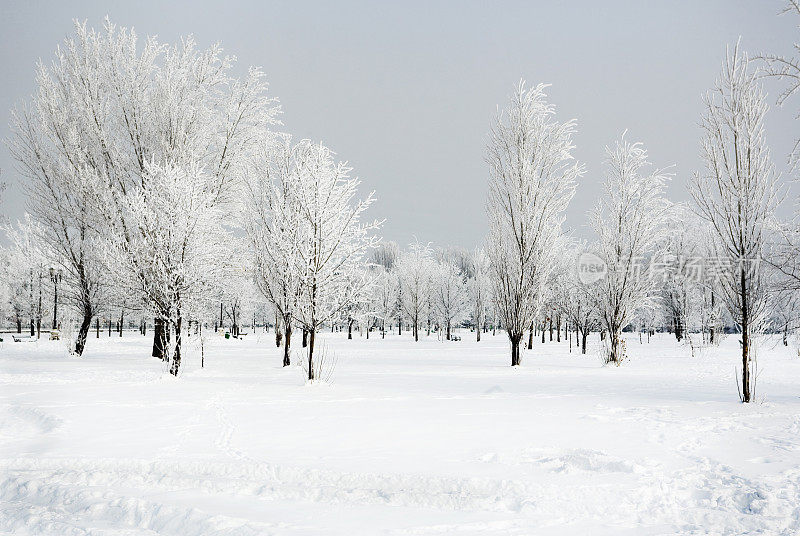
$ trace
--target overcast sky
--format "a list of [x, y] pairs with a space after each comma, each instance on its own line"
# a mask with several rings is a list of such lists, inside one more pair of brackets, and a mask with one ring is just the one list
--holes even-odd
[[[781, 15], [783, 1], [581, 2], [260, 2], [45, 2], [0, 0], [0, 137], [7, 139], [10, 108], [29, 99], [34, 89], [34, 64], [39, 58], [49, 61], [57, 45], [72, 31], [72, 19], [83, 19], [98, 27], [106, 14], [120, 26], [133, 26], [140, 36], [156, 34], [161, 41], [172, 42], [192, 32], [202, 47], [217, 41], [239, 58], [239, 68], [261, 65], [268, 75], [272, 94], [282, 102], [284, 131], [326, 143], [353, 166], [365, 190], [375, 190], [378, 198], [371, 215], [387, 219], [382, 235], [405, 246], [416, 235], [420, 240], [471, 247], [480, 243], [486, 231], [485, 204], [487, 177], [484, 150], [491, 118], [520, 78], [553, 84], [548, 93], [560, 120], [578, 120], [575, 156], [588, 166], [568, 213], [567, 226], [585, 235], [586, 214], [599, 196], [605, 147], [628, 128], [630, 138], [644, 142], [657, 166], [675, 165], [669, 196], [674, 200], [687, 200], [687, 182], [697, 167], [701, 97], [718, 75], [727, 45], [742, 37], [742, 47], [753, 54], [765, 51], [790, 54], [800, 17]], [[771, 110], [766, 132], [780, 170], [799, 130], [793, 117], [800, 105], [800, 97], [779, 110], [773, 104], [779, 86], [769, 83]], [[5, 145], [0, 148], [0, 164], [7, 187], [0, 210], [13, 220], [24, 214], [24, 202], [13, 162]]]

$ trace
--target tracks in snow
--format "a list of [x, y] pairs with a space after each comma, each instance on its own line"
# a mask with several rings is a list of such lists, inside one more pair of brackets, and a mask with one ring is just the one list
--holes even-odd
[[401, 474], [364, 474], [281, 466], [248, 460], [228, 463], [67, 459], [23, 459], [0, 460], [0, 503], [0, 529], [23, 534], [95, 534], [81, 527], [123, 526], [162, 535], [239, 534], [268, 534], [276, 527], [247, 520], [208, 514], [196, 508], [175, 505], [168, 496], [176, 490], [192, 490], [209, 497], [248, 497], [253, 500], [305, 502], [354, 508], [377, 506], [494, 512], [534, 528], [545, 521], [559, 518], [617, 524], [667, 525], [687, 534], [712, 526], [721, 534], [736, 534], [749, 530], [766, 530], [772, 534], [795, 534], [800, 528], [800, 508], [796, 505], [800, 490], [800, 470], [789, 471], [774, 482], [752, 481], [733, 473], [730, 469], [706, 459], [698, 459], [696, 467], [667, 475], [655, 473], [634, 476], [629, 489], [599, 484], [561, 488], [554, 481], [545, 486], [530, 481], [442, 477]]

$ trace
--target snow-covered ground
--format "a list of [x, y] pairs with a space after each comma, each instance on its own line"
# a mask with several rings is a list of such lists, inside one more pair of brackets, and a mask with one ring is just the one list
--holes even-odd
[[282, 368], [272, 334], [238, 340], [212, 339], [205, 348], [206, 368], [199, 369], [199, 352], [194, 348], [179, 379], [169, 377], [160, 361], [148, 357], [150, 338], [126, 333], [124, 338], [90, 338], [84, 359], [68, 358], [61, 342], [5, 343], [0, 350], [0, 530], [3, 534], [108, 535], [287, 535], [418, 534], [422, 535], [613, 534], [800, 534], [800, 361], [795, 350], [770, 343], [759, 348], [759, 404], [743, 405], [737, 401], [734, 376], [738, 341], [730, 335], [718, 349], [700, 351], [693, 357], [669, 335], [656, 336], [650, 344], [628, 338], [629, 363], [604, 368], [595, 355], [568, 354], [568, 343], [538, 344], [524, 355], [522, 368], [511, 369], [505, 336], [488, 336], [479, 344], [466, 332], [462, 342], [439, 342], [434, 337], [415, 343], [407, 336], [347, 340], [340, 334], [323, 336], [328, 353], [338, 359], [332, 383], [305, 385], [301, 367]]

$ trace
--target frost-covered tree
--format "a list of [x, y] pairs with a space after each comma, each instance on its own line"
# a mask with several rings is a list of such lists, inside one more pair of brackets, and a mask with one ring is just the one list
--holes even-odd
[[432, 252], [429, 245], [416, 241], [409, 245], [409, 251], [401, 255], [396, 267], [399, 283], [403, 289], [402, 300], [402, 307], [406, 317], [410, 320], [415, 341], [419, 341], [419, 327], [424, 315], [426, 299], [431, 290], [432, 279], [435, 267], [435, 263], [432, 258]]
[[371, 262], [376, 265], [381, 266], [387, 270], [393, 270], [400, 257], [400, 252], [397, 243], [390, 241], [382, 242], [373, 249], [371, 256]]
[[606, 264], [607, 274], [597, 282], [596, 303], [601, 326], [608, 336], [608, 350], [604, 361], [619, 364], [624, 356], [619, 352], [622, 330], [633, 318], [637, 308], [650, 306], [656, 295], [655, 280], [650, 277], [648, 262], [663, 231], [670, 206], [663, 195], [668, 177], [661, 169], [650, 169], [646, 150], [641, 143], [630, 143], [623, 135], [613, 148], [606, 148], [608, 158], [603, 194], [593, 215], [593, 226], [598, 236], [597, 254]]
[[5, 314], [1, 321], [6, 319], [14, 325], [17, 333], [21, 335], [26, 315], [30, 310], [29, 287], [30, 282], [28, 268], [23, 256], [13, 247], [5, 247], [0, 249], [0, 287], [2, 287], [2, 295], [3, 301], [0, 306]]
[[565, 329], [575, 331], [577, 346], [581, 347], [579, 335], [585, 330], [587, 336], [596, 322], [596, 317], [593, 298], [590, 296], [590, 292], [578, 276], [578, 260], [580, 255], [586, 251], [586, 245], [581, 242], [572, 242], [564, 248], [557, 272], [558, 277], [553, 290], [553, 300], [559, 313], [565, 323]]
[[[788, 221], [778, 224], [774, 242], [766, 259], [768, 264], [779, 273], [774, 279], [776, 291], [780, 293], [779, 302], [786, 304], [795, 302], [791, 294], [800, 292], [800, 203], [795, 201], [795, 216]], [[782, 106], [800, 90], [800, 44], [793, 43], [794, 55], [792, 57], [774, 54], [761, 54], [760, 59], [765, 63], [758, 75], [776, 78], [785, 83], [784, 89], [777, 97], [777, 106]], [[796, 139], [789, 160], [790, 165], [795, 172], [800, 161], [800, 138]], [[789, 0], [781, 14], [789, 13], [800, 16], [800, 2], [796, 0]]]
[[78, 57], [69, 56], [61, 49], [56, 61], [50, 70], [40, 64], [37, 78], [38, 89], [31, 104], [12, 113], [10, 150], [18, 165], [28, 197], [27, 206], [32, 217], [40, 224], [37, 228], [38, 239], [56, 270], [62, 270], [62, 298], [80, 314], [81, 321], [74, 347], [75, 354], [82, 355], [92, 319], [103, 301], [103, 274], [96, 254], [101, 238], [98, 221], [93, 210], [94, 191], [91, 181], [87, 180], [87, 169], [105, 164], [94, 139], [83, 134], [81, 127], [91, 116], [84, 103], [98, 96], [84, 93]]
[[[354, 296], [354, 299], [349, 301], [342, 306], [339, 312], [338, 318], [338, 322], [343, 325], [347, 326], [348, 339], [352, 339], [353, 328], [358, 325], [365, 326], [371, 314], [371, 298], [374, 292], [375, 274], [370, 268], [374, 266], [355, 266], [355, 270], [347, 274], [350, 280], [346, 293]], [[362, 292], [348, 287], [363, 285], [364, 280], [370, 282], [370, 293]]]
[[577, 248], [566, 239], [562, 241], [561, 253], [557, 259], [548, 284], [548, 299], [550, 306], [550, 340], [553, 341], [553, 332], [555, 328], [555, 342], [561, 342], [562, 328], [562, 323], [569, 324], [569, 319], [566, 310], [568, 306], [569, 294], [569, 288], [575, 277], [576, 271]]
[[[0, 284], [4, 289], [3, 295], [4, 299], [3, 308], [8, 316], [1, 320], [7, 320], [16, 326], [17, 333], [21, 333], [27, 312], [30, 310], [30, 301], [28, 297], [29, 279], [29, 265], [26, 257], [12, 240], [11, 244], [5, 245], [0, 244], [0, 279]], [[6, 239], [13, 230], [7, 226], [3, 231]]]
[[581, 349], [581, 354], [586, 354], [588, 337], [594, 328], [598, 326], [597, 307], [597, 303], [593, 294], [596, 290], [594, 285], [586, 285], [578, 281], [573, 279], [566, 286], [566, 295], [568, 299], [565, 303], [564, 309], [564, 313], [568, 321], [575, 329], [580, 338], [577, 342]]
[[[564, 240], [561, 252], [556, 262], [548, 284], [548, 300], [551, 322], [549, 324], [551, 341], [555, 329], [555, 342], [561, 342], [562, 330], [562, 324], [565, 328], [572, 322], [568, 310], [571, 298], [570, 291], [571, 287], [577, 282], [576, 275], [577, 260], [579, 251], [577, 245], [572, 243], [568, 240]], [[532, 346], [533, 329], [529, 335], [529, 346]]]
[[379, 331], [383, 334], [382, 322], [383, 318], [383, 303], [380, 286], [381, 282], [381, 278], [385, 271], [382, 265], [370, 264], [367, 269], [369, 272], [368, 276], [372, 282], [372, 291], [364, 296], [364, 301], [359, 303], [359, 307], [355, 308], [354, 313], [355, 321], [360, 328], [360, 333], [365, 335], [368, 340], [370, 337], [370, 333], [374, 330]]
[[[30, 335], [40, 337], [44, 311], [43, 306], [49, 306], [51, 294], [49, 289], [50, 279], [49, 268], [55, 268], [49, 261], [44, 245], [40, 239], [44, 232], [40, 225], [27, 214], [15, 225], [2, 225], [0, 229], [4, 232], [9, 243], [5, 249], [7, 265], [6, 276], [11, 276], [6, 283], [8, 288], [22, 289], [27, 296], [26, 307], [14, 306], [14, 310], [25, 310], [30, 321]], [[66, 305], [72, 307], [80, 304], [71, 298], [75, 295], [69, 289], [66, 293], [62, 287], [62, 296], [66, 295], [67, 299], [61, 301]], [[24, 297], [15, 293], [8, 296]]]
[[471, 265], [472, 276], [468, 281], [468, 289], [473, 311], [472, 314], [476, 332], [476, 340], [480, 343], [481, 337], [481, 331], [485, 329], [487, 310], [490, 299], [491, 287], [489, 258], [483, 248], [476, 248], [473, 252], [471, 258]]
[[713, 89], [704, 99], [706, 110], [702, 123], [704, 134], [701, 146], [705, 169], [695, 175], [692, 193], [699, 215], [711, 224], [720, 253], [720, 294], [733, 319], [741, 328], [742, 383], [740, 397], [743, 402], [750, 402], [754, 394], [756, 376], [752, 372], [751, 339], [765, 321], [768, 287], [764, 268], [760, 262], [763, 256], [766, 228], [780, 200], [778, 180], [764, 134], [764, 118], [768, 109], [764, 91], [746, 54], [740, 51], [738, 45], [727, 53], [722, 72]]
[[125, 209], [121, 217], [131, 231], [123, 237], [121, 227], [113, 227], [117, 234], [110, 237], [105, 248], [105, 263], [116, 287], [124, 290], [126, 296], [136, 297], [139, 306], [155, 315], [171, 330], [168, 347], [171, 358], [170, 373], [177, 375], [181, 367], [184, 321], [199, 317], [219, 294], [220, 284], [236, 267], [229, 234], [223, 226], [226, 212], [215, 187], [217, 179], [205, 173], [198, 165], [187, 167], [176, 165], [160, 166], [152, 162], [146, 166], [145, 178], [147, 189], [132, 189], [120, 200]]
[[490, 171], [488, 204], [489, 232], [486, 249], [490, 260], [495, 307], [499, 318], [510, 339], [512, 367], [520, 364], [520, 342], [524, 333], [540, 312], [545, 292], [545, 286], [552, 269], [565, 210], [574, 193], [576, 179], [585, 172], [583, 166], [575, 162], [571, 154], [573, 148], [572, 137], [575, 131], [575, 121], [560, 123], [554, 119], [555, 109], [546, 100], [544, 83], [529, 89], [520, 81], [507, 108], [498, 114], [491, 131], [487, 154]]
[[376, 315], [380, 322], [381, 328], [381, 337], [385, 338], [386, 331], [392, 320], [398, 297], [398, 290], [399, 284], [397, 274], [394, 272], [381, 267], [375, 279], [374, 289], [375, 303], [374, 310]]
[[233, 77], [234, 62], [216, 45], [201, 51], [191, 37], [169, 47], [150, 37], [139, 43], [135, 32], [106, 22], [99, 32], [81, 23], [75, 23], [75, 32], [58, 50], [51, 66], [40, 65], [37, 77], [38, 90], [31, 105], [14, 113], [12, 151], [29, 179], [31, 213], [46, 227], [50, 246], [60, 254], [66, 276], [83, 295], [84, 308], [79, 342], [97, 306], [97, 295], [105, 274], [95, 273], [90, 255], [101, 248], [95, 243], [105, 239], [107, 232], [117, 239], [138, 241], [142, 231], [123, 218], [131, 213], [126, 205], [129, 195], [152, 199], [150, 166], [184, 169], [189, 175], [202, 168], [208, 190], [203, 194], [225, 197], [235, 185], [245, 158], [262, 131], [275, 123], [276, 105], [266, 94], [267, 86], [262, 72], [253, 68], [242, 78]]
[[304, 262], [301, 256], [301, 213], [297, 190], [301, 184], [300, 174], [305, 172], [309, 163], [303, 160], [312, 157], [306, 141], [293, 145], [290, 135], [277, 136], [273, 143], [266, 143], [252, 160], [247, 172], [244, 218], [244, 225], [254, 256], [254, 277], [259, 291], [274, 307], [282, 326], [284, 348], [283, 365], [287, 367], [290, 363], [290, 350], [293, 319], [299, 305]]
[[[758, 74], [764, 76], [776, 78], [785, 83], [785, 89], [777, 95], [777, 106], [783, 106], [788, 99], [800, 91], [800, 43], [796, 42], [792, 45], [795, 53], [793, 57], [769, 53], [760, 55], [758, 59], [762, 60], [765, 64]], [[800, 137], [797, 137], [788, 161], [794, 170], [800, 162]], [[790, 0], [780, 14], [790, 13], [796, 15], [800, 15], [800, 0]]]
[[446, 260], [454, 265], [466, 280], [473, 277], [473, 263], [472, 252], [471, 252], [464, 248], [451, 246], [443, 249], [440, 249], [438, 253], [438, 259], [440, 263]]
[[[315, 380], [314, 353], [316, 334], [320, 327], [336, 318], [342, 308], [355, 301], [362, 300], [371, 282], [365, 270], [360, 270], [367, 261], [367, 255], [379, 240], [373, 233], [380, 225], [379, 221], [363, 222], [364, 213], [375, 199], [371, 193], [360, 201], [356, 196], [360, 180], [350, 176], [351, 168], [344, 162], [336, 162], [332, 151], [323, 145], [304, 141], [298, 149], [307, 154], [298, 159], [305, 164], [298, 174], [295, 194], [299, 215], [297, 252], [301, 263], [296, 267], [301, 281], [301, 295], [295, 317], [309, 333], [308, 350], [308, 380]], [[360, 274], [360, 279], [354, 281], [355, 274]]]
[[772, 331], [782, 334], [782, 345], [788, 346], [789, 337], [797, 331], [800, 326], [800, 294], [789, 291], [783, 291], [779, 289], [776, 294], [770, 320]]
[[451, 340], [452, 328], [468, 318], [470, 310], [470, 302], [465, 280], [459, 267], [448, 260], [435, 265], [432, 281], [432, 301], [436, 316], [447, 340]]
[[218, 301], [221, 305], [222, 317], [220, 321], [220, 327], [227, 325], [231, 336], [238, 338], [242, 331], [243, 326], [251, 321], [253, 312], [257, 305], [257, 297], [258, 293], [254, 276], [253, 259], [245, 241], [233, 236], [227, 235], [227, 244], [221, 249], [231, 255], [226, 261], [230, 268], [224, 271], [224, 277], [216, 283], [220, 293], [214, 301]]
[[702, 218], [695, 214], [690, 218], [692, 223], [686, 225], [694, 225], [692, 236], [698, 256], [702, 259], [699, 283], [699, 319], [700, 327], [704, 334], [704, 339], [711, 344], [717, 344], [723, 331], [724, 326], [732, 324], [726, 320], [728, 316], [721, 296], [720, 274], [717, 268], [720, 260], [725, 258], [720, 254], [720, 245], [715, 236], [715, 232], [710, 224]]
[[777, 274], [775, 283], [782, 292], [800, 292], [800, 210], [794, 217], [784, 222], [776, 222], [775, 231], [771, 236], [768, 253], [764, 256], [767, 263]]
[[660, 302], [664, 309], [664, 317], [671, 326], [678, 342], [687, 338], [697, 318], [700, 307], [703, 261], [701, 244], [698, 240], [698, 230], [705, 223], [700, 221], [683, 205], [675, 205], [672, 210], [672, 218], [658, 247], [659, 253], [653, 260], [656, 273], [652, 274], [661, 288]]

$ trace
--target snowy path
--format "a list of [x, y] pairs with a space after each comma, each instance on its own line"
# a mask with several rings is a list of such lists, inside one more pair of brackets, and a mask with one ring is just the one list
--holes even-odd
[[300, 367], [280, 368], [280, 355], [269, 337], [233, 341], [215, 340], [206, 351], [206, 368], [200, 371], [192, 356], [181, 379], [170, 378], [159, 361], [147, 357], [147, 339], [133, 335], [91, 340], [83, 359], [67, 358], [57, 342], [0, 347], [0, 533], [77, 535], [444, 534], [800, 534], [800, 358], [781, 346], [765, 346], [760, 353], [760, 389], [767, 401], [747, 406], [737, 403], [733, 376], [736, 340], [729, 336], [721, 348], [693, 358], [666, 335], [649, 344], [628, 341], [633, 360], [620, 368], [601, 367], [596, 357], [568, 353], [567, 343], [538, 345], [526, 352], [521, 369], [508, 368], [505, 340], [499, 336], [481, 342], [442, 343], [432, 339], [416, 343], [405, 337], [347, 341], [337, 335], [324, 337], [338, 361], [333, 385], [304, 385]]

